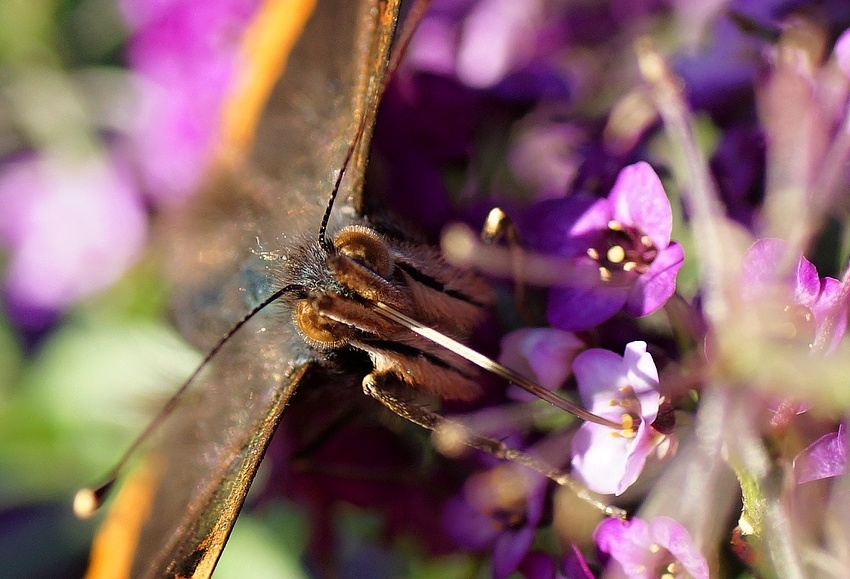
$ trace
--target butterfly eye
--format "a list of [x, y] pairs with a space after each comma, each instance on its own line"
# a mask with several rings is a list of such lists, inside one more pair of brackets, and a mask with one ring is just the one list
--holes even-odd
[[392, 263], [387, 246], [383, 239], [373, 230], [363, 226], [352, 226], [344, 229], [334, 238], [334, 247], [341, 254], [367, 267], [384, 278], [388, 277], [392, 269]]
[[315, 302], [304, 298], [296, 303], [294, 311], [294, 319], [304, 339], [313, 346], [320, 349], [340, 347], [347, 343], [352, 332], [350, 327], [326, 317], [321, 314]]

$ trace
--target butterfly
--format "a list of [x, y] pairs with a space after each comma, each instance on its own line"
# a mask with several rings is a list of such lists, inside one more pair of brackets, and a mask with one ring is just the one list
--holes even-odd
[[[244, 264], [267, 265], [257, 260], [257, 239], [285, 249], [316, 235], [338, 170], [364, 116], [373, 119], [398, 15], [399, 0], [322, 0], [317, 3], [287, 61], [285, 72], [273, 88], [245, 159], [230, 160], [214, 171], [196, 202], [164, 226], [166, 274], [174, 283], [175, 323], [192, 344], [207, 350], [252, 307], [244, 298], [251, 273]], [[303, 340], [293, 324], [279, 324], [271, 307], [227, 340], [211, 367], [185, 395], [156, 433], [143, 460], [119, 493], [93, 547], [89, 577], [208, 577], [221, 554], [265, 450], [294, 390], [316, 380], [316, 356]], [[362, 137], [342, 182], [332, 227], [359, 220], [363, 178], [369, 134]]]

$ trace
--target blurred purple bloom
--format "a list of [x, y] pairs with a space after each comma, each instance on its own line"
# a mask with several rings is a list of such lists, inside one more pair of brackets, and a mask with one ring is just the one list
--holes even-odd
[[848, 472], [848, 438], [846, 429], [842, 423], [836, 432], [826, 434], [810, 445], [795, 457], [793, 465], [798, 484], [838, 476]]
[[706, 579], [710, 576], [707, 562], [684, 527], [671, 518], [659, 516], [648, 522], [636, 518], [626, 521], [615, 518], [605, 519], [598, 525], [594, 533], [594, 539], [601, 551], [609, 554], [621, 573], [631, 579], [655, 579], [659, 577]]
[[677, 242], [671, 242], [672, 216], [671, 207], [658, 177], [648, 163], [640, 162], [622, 169], [608, 197], [603, 200], [580, 195], [540, 202], [529, 210], [521, 233], [528, 244], [538, 250], [573, 258], [578, 266], [585, 268], [593, 281], [577, 280], [572, 287], [555, 287], [550, 290], [547, 315], [552, 326], [566, 330], [581, 330], [590, 328], [608, 319], [621, 310], [633, 316], [644, 316], [661, 308], [675, 291], [676, 277], [684, 258], [682, 247]]
[[646, 350], [646, 342], [631, 342], [626, 347], [623, 357], [604, 349], [590, 349], [578, 355], [572, 365], [577, 379], [579, 391], [584, 407], [593, 413], [623, 425], [622, 431], [613, 431], [608, 427], [587, 422], [577, 431], [572, 443], [573, 456], [572, 464], [575, 474], [588, 488], [596, 492], [619, 495], [636, 481], [651, 453], [656, 450], [661, 454], [668, 454], [676, 444], [673, 437], [660, 433], [651, 426], [657, 415], [662, 399], [658, 391], [658, 374], [652, 357]]
[[[820, 278], [814, 265], [799, 253], [789, 254], [789, 244], [782, 239], [766, 238], [755, 242], [744, 256], [742, 264], [743, 273], [742, 296], [744, 300], [759, 300], [777, 290], [787, 291], [787, 305], [784, 311], [785, 316], [777, 318], [794, 326], [795, 336], [804, 336], [810, 345], [816, 342], [825, 344], [833, 349], [847, 332], [848, 304], [840, 301], [841, 295], [840, 281], [830, 277]], [[790, 269], [787, 279], [778, 279], [777, 265], [783, 263], [797, 264]], [[777, 288], [776, 283], [787, 284], [784, 288]], [[783, 324], [783, 328], [787, 331], [788, 324]]]
[[719, 144], [710, 162], [711, 168], [729, 215], [738, 222], [748, 227], [752, 225], [753, 216], [762, 202], [764, 194], [765, 152], [765, 138], [763, 132], [748, 126], [738, 125], [724, 131]]
[[510, 150], [508, 161], [512, 172], [519, 182], [532, 190], [537, 191], [537, 200], [563, 196], [577, 176], [582, 163], [585, 159], [579, 150], [588, 138], [587, 132], [576, 124], [559, 122], [547, 122], [522, 128]]
[[719, 18], [712, 32], [708, 45], [695, 52], [683, 52], [676, 56], [673, 64], [677, 74], [681, 76], [690, 102], [695, 109], [705, 109], [723, 120], [747, 119], [754, 102], [753, 82], [762, 64], [762, 42], [741, 30], [730, 18]]
[[846, 30], [841, 34], [836, 43], [834, 49], [834, 53], [837, 64], [844, 75], [850, 78], [850, 30]]
[[16, 321], [26, 326], [40, 326], [49, 315], [111, 284], [136, 260], [145, 242], [147, 229], [146, 211], [127, 168], [115, 159], [96, 156], [78, 159], [32, 155], [6, 164], [0, 174], [0, 238], [9, 251], [10, 257], [5, 272], [4, 287], [6, 299]]
[[[571, 332], [546, 328], [523, 328], [504, 336], [501, 343], [499, 362], [504, 365], [535, 381], [548, 390], [552, 391], [562, 386], [571, 373], [573, 360], [585, 346], [584, 342]], [[517, 400], [533, 400], [535, 396], [514, 386], [508, 395]]]
[[132, 32], [128, 53], [129, 64], [140, 75], [138, 111], [130, 141], [148, 192], [157, 201], [180, 200], [194, 191], [211, 159], [219, 134], [224, 103], [235, 76], [243, 33], [260, 0], [215, 0], [200, 2], [188, 0], [161, 0], [154, 3], [135, 0], [121, 0], [123, 12]]
[[530, 549], [543, 513], [548, 479], [537, 473], [526, 469], [500, 468], [469, 478], [464, 486], [462, 495], [453, 497], [446, 502], [443, 514], [443, 525], [448, 535], [463, 549], [473, 551], [492, 549], [494, 579], [506, 578], [516, 571]]
[[540, 551], [533, 551], [527, 554], [518, 568], [519, 575], [527, 579], [595, 579], [582, 553], [575, 545], [571, 545], [561, 562], [560, 568], [556, 567], [556, 561], [549, 555]]
[[527, 554], [518, 568], [519, 574], [526, 579], [556, 579], [556, 568], [555, 563], [551, 556], [541, 551], [534, 551]]
[[513, 0], [468, 0], [459, 2], [436, 2], [420, 24], [406, 56], [407, 63], [412, 69], [456, 78], [466, 86], [478, 89], [492, 89], [509, 98], [533, 99], [543, 95], [566, 96], [568, 91], [564, 73], [558, 69], [557, 59], [550, 58], [551, 48], [545, 40], [547, 16], [545, 4], [540, 0], [517, 2]]

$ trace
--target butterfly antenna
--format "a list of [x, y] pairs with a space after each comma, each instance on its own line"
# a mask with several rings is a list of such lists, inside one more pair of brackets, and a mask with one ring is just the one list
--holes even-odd
[[172, 413], [177, 407], [184, 394], [210, 362], [221, 350], [234, 334], [256, 315], [265, 308], [284, 295], [302, 289], [297, 285], [290, 285], [276, 291], [247, 313], [233, 326], [226, 333], [206, 355], [202, 361], [171, 397], [160, 411], [148, 424], [144, 430], [134, 441], [121, 457], [102, 483], [97, 486], [82, 488], [75, 495], [73, 509], [76, 516], [82, 519], [90, 517], [104, 502], [120, 476], [129, 460], [143, 443], [148, 440], [151, 436]]
[[430, 0], [421, 0], [412, 4], [404, 26], [393, 49], [392, 54], [384, 70], [380, 84], [370, 103], [367, 103], [367, 108], [360, 120], [357, 130], [344, 158], [336, 177], [329, 201], [320, 226], [319, 238], [321, 245], [328, 248], [331, 244], [326, 237], [327, 228], [334, 204], [339, 192], [345, 173], [359, 146], [368, 127], [372, 125], [377, 115], [378, 104], [390, 80], [394, 75], [409, 45], [413, 35], [429, 4]]

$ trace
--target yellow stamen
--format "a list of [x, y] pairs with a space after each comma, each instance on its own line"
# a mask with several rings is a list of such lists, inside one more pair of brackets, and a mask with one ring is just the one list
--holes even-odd
[[622, 246], [616, 245], [608, 249], [606, 256], [609, 262], [614, 264], [621, 263], [625, 258], [625, 251]]
[[610, 220], [607, 225], [609, 230], [614, 231], [621, 231], [622, 229], [622, 224], [616, 220]]
[[599, 273], [600, 279], [604, 282], [608, 282], [611, 278], [611, 274], [608, 269], [604, 267], [600, 267], [599, 269]]
[[588, 248], [587, 253], [588, 256], [593, 260], [598, 261], [599, 257], [599, 255], [598, 251], [594, 248]]

